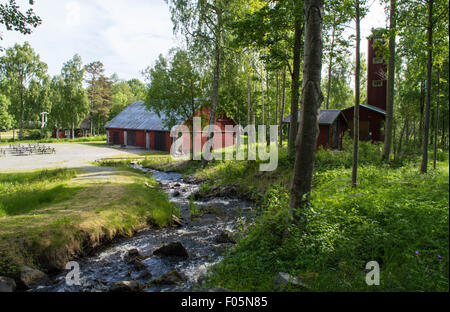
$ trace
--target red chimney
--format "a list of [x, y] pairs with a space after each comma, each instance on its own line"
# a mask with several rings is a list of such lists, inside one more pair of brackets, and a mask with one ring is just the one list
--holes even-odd
[[368, 90], [367, 95], [367, 104], [381, 109], [386, 111], [387, 105], [387, 65], [382, 56], [379, 52], [379, 48], [374, 47], [374, 42], [381, 40], [381, 43], [385, 43], [383, 38], [372, 35], [372, 36], [368, 38], [369, 45], [368, 58], [368, 77], [367, 86]]

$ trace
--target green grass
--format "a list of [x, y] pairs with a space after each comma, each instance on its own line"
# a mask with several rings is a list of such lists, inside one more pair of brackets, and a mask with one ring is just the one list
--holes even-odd
[[76, 176], [76, 170], [60, 169], [52, 170], [38, 171], [30, 173], [0, 174], [0, 217], [18, 215], [29, 212], [54, 202], [58, 202], [70, 199], [80, 188], [70, 188], [64, 183]]
[[[94, 168], [78, 172], [66, 169], [0, 174], [0, 275], [14, 277], [19, 267], [25, 265], [36, 267], [49, 271], [64, 269], [67, 262], [119, 236], [131, 236], [137, 231], [149, 226], [164, 227], [172, 222], [172, 214], [180, 214], [169, 201], [167, 196], [152, 178], [125, 168], [103, 168], [102, 170]], [[104, 174], [104, 178], [98, 177]]]

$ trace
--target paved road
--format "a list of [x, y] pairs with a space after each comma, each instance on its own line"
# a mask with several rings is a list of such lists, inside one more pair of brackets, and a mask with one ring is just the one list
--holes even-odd
[[[77, 168], [89, 166], [89, 163], [106, 157], [130, 155], [144, 152], [144, 150], [130, 149], [124, 150], [111, 147], [106, 145], [74, 143], [75, 144], [46, 144], [44, 145], [56, 148], [56, 154], [52, 155], [13, 156], [12, 154], [5, 157], [0, 157], [0, 172], [22, 170], [29, 170], [62, 167], [73, 168]], [[0, 149], [4, 149], [8, 146], [0, 146]]]

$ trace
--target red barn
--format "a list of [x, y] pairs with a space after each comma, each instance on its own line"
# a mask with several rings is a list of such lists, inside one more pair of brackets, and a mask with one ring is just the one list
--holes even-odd
[[[319, 125], [320, 130], [319, 137], [317, 143], [318, 149], [321, 145], [325, 149], [331, 148], [332, 149], [342, 149], [342, 141], [346, 130], [348, 129], [349, 125], [347, 120], [340, 110], [320, 110]], [[289, 125], [291, 121], [291, 115], [288, 115], [282, 122]], [[298, 117], [298, 121], [301, 122], [301, 112], [299, 112]]]
[[[137, 147], [154, 150], [170, 152], [173, 141], [170, 135], [171, 130], [164, 123], [165, 117], [163, 113], [158, 114], [148, 109], [143, 101], [138, 101], [129, 106], [112, 120], [105, 125], [107, 133], [107, 144]], [[234, 121], [226, 117], [218, 117], [215, 124], [221, 129], [222, 133], [215, 133], [215, 143], [220, 141], [225, 142], [225, 125], [234, 125]], [[195, 116], [203, 116], [209, 120], [209, 109], [204, 109]], [[202, 147], [208, 138], [202, 136]], [[186, 124], [186, 122], [179, 117], [179, 124]]]

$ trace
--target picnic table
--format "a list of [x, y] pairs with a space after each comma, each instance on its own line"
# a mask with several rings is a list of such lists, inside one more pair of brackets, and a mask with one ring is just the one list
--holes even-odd
[[[36, 155], [43, 154], [41, 155], [49, 154], [53, 154], [57, 153], [55, 148], [37, 143], [30, 143], [32, 144], [25, 145], [17, 144], [19, 145], [14, 145], [10, 144], [9, 146], [8, 153], [11, 154], [21, 156], [27, 156]], [[0, 154], [3, 154], [3, 156], [6, 156], [6, 150], [3, 150]]]

